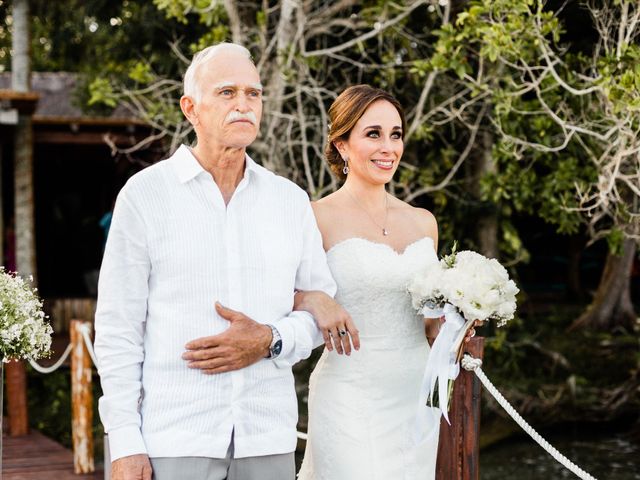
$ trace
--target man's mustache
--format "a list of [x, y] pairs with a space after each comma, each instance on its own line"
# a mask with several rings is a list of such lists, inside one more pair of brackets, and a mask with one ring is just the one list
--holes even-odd
[[225, 123], [231, 123], [237, 121], [246, 120], [255, 125], [257, 124], [257, 118], [254, 112], [250, 111], [245, 113], [239, 112], [234, 110], [234, 111], [229, 112], [225, 119]]

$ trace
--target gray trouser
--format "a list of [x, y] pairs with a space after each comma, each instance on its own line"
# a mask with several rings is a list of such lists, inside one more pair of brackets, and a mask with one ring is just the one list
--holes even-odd
[[201, 457], [162, 457], [150, 458], [152, 466], [154, 480], [295, 480], [295, 466], [294, 453], [242, 458], [233, 458], [233, 445], [231, 445], [224, 459]]

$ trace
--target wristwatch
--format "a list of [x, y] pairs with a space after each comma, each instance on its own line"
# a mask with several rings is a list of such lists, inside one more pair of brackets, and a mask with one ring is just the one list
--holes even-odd
[[282, 339], [280, 334], [276, 327], [270, 324], [266, 324], [271, 329], [272, 333], [272, 340], [269, 349], [269, 353], [266, 359], [274, 359], [278, 357], [282, 350]]

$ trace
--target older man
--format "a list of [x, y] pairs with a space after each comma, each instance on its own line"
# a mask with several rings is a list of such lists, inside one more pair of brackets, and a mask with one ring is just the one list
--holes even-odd
[[247, 50], [235, 44], [219, 44], [197, 53], [185, 76], [181, 108], [197, 133], [196, 147], [181, 146], [171, 157], [133, 176], [118, 195], [100, 276], [98, 306], [96, 316], [96, 349], [104, 395], [100, 400], [100, 415], [109, 437], [113, 479], [151, 479], [151, 471], [157, 480], [291, 479], [295, 477], [293, 454], [296, 444], [297, 407], [291, 366], [323, 341], [312, 316], [304, 312], [291, 312], [295, 290], [320, 290], [333, 296], [335, 285], [327, 266], [321, 239], [307, 195], [297, 186], [257, 165], [244, 151], [257, 137], [262, 111], [262, 89], [259, 76]]

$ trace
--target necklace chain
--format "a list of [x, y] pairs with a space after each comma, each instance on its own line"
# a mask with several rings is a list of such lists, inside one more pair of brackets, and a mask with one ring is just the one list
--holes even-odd
[[345, 185], [345, 190], [349, 196], [358, 207], [365, 212], [365, 213], [369, 218], [377, 227], [381, 229], [383, 237], [390, 234], [386, 228], [387, 219], [388, 215], [388, 195], [385, 190], [385, 216], [384, 221], [382, 225], [379, 224], [369, 212], [369, 211], [362, 206], [358, 201], [355, 196], [352, 195], [348, 188], [347, 189]]

